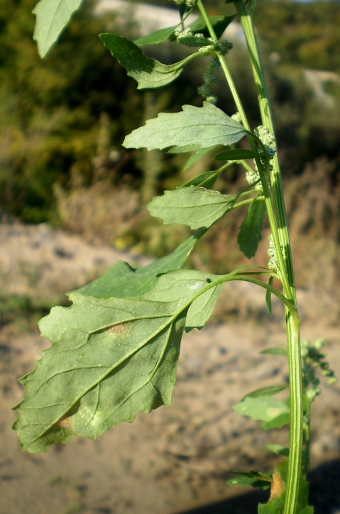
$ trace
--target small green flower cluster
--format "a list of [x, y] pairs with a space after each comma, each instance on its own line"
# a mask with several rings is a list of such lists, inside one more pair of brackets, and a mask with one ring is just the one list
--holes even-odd
[[242, 118], [240, 113], [238, 112], [234, 113], [236, 114], [231, 115], [231, 118], [237, 122], [240, 123], [242, 123]]
[[206, 100], [214, 104], [217, 102], [217, 97], [211, 94], [210, 88], [217, 83], [217, 79], [215, 75], [216, 70], [220, 67], [220, 63], [218, 58], [215, 54], [211, 59], [207, 69], [203, 76], [203, 83], [198, 89], [198, 93]]
[[178, 38], [183, 37], [194, 36], [194, 34], [188, 27], [187, 29], [182, 30], [180, 29], [176, 29], [174, 32], [174, 34], [176, 37], [178, 41]]
[[[275, 138], [273, 134], [271, 133], [267, 127], [261, 125], [254, 130], [255, 133], [259, 138], [263, 144], [270, 160], [273, 158], [277, 150]], [[273, 171], [273, 165], [269, 163], [269, 171]]]
[[175, 4], [179, 6], [185, 4], [188, 8], [192, 8], [196, 6], [197, 2], [197, 0], [174, 0]]
[[260, 125], [254, 131], [255, 133], [259, 138], [265, 147], [266, 150], [270, 160], [273, 158], [277, 150], [275, 138], [273, 134], [271, 133], [267, 127]]
[[262, 185], [260, 181], [260, 175], [257, 169], [256, 163], [254, 161], [255, 169], [251, 171], [247, 171], [245, 177], [247, 181], [250, 185], [255, 184], [255, 189], [259, 189], [258, 190], [262, 189]]
[[[279, 275], [280, 275], [280, 268], [276, 250], [274, 243], [273, 235], [271, 233], [268, 238], [269, 242], [269, 246], [267, 251], [269, 258], [268, 264], [268, 268], [272, 270]], [[281, 251], [284, 258], [284, 252], [284, 248], [281, 244]]]
[[320, 382], [316, 375], [316, 370], [319, 368], [324, 376], [327, 377], [327, 383], [330, 385], [335, 384], [337, 381], [333, 370], [330, 369], [328, 362], [324, 361], [325, 357], [325, 353], [319, 350], [325, 345], [325, 339], [319, 339], [313, 344], [308, 340], [302, 341], [301, 346], [301, 353], [303, 365], [302, 372], [303, 370], [303, 387], [305, 388], [307, 397], [311, 402], [321, 393]]

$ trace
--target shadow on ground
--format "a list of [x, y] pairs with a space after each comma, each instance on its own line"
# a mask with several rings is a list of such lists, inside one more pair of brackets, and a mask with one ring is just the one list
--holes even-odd
[[[340, 514], [340, 491], [339, 487], [340, 479], [340, 459], [327, 462], [319, 466], [312, 471], [309, 476], [310, 484], [310, 504], [314, 506], [316, 514]], [[258, 503], [267, 503], [269, 493], [265, 491], [256, 491], [245, 494], [226, 500], [182, 512], [182, 514], [257, 514], [257, 507]]]

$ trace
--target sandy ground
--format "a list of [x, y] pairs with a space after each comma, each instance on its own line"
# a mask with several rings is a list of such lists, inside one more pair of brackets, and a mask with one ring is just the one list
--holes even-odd
[[[263, 313], [262, 297], [242, 286], [224, 292], [222, 299], [230, 316], [230, 322], [206, 327], [200, 332], [194, 331], [184, 336], [172, 406], [168, 408], [163, 407], [147, 415], [140, 414], [134, 423], [114, 427], [95, 442], [76, 438], [64, 446], [57, 446], [40, 455], [22, 453], [11, 427], [16, 415], [10, 410], [22, 397], [22, 390], [16, 379], [31, 369], [41, 350], [50, 344], [40, 337], [33, 325], [27, 326], [17, 322], [3, 323], [0, 332], [0, 395], [1, 400], [0, 421], [0, 512], [6, 514], [69, 514], [79, 512], [87, 514], [172, 514], [188, 512], [244, 514], [257, 513], [255, 496], [236, 498], [243, 490], [226, 486], [227, 470], [232, 468], [269, 470], [277, 458], [264, 448], [265, 444], [276, 442], [287, 444], [287, 432], [283, 430], [269, 433], [258, 430], [258, 424], [241, 417], [231, 409], [250, 390], [285, 381], [288, 375], [284, 357], [259, 355], [262, 349], [285, 342], [282, 323], [276, 314], [271, 318]], [[88, 245], [76, 236], [53, 230], [45, 225], [34, 227], [5, 224], [0, 225], [2, 295], [19, 295], [51, 301], [63, 292], [80, 286], [92, 279], [103, 269], [125, 256], [108, 247]], [[340, 389], [339, 385], [332, 387], [324, 386], [322, 395], [314, 404], [313, 423], [312, 468], [322, 465], [314, 473], [312, 480], [312, 499], [318, 507], [315, 514], [334, 514], [340, 511], [340, 494], [336, 485], [340, 478]], [[340, 332], [335, 323], [325, 324], [306, 316], [302, 336], [313, 340], [322, 336], [328, 338], [327, 353], [332, 367], [340, 376]], [[312, 312], [323, 310], [312, 292], [301, 292], [302, 310], [307, 312], [313, 301]], [[258, 315], [253, 316], [257, 305]], [[275, 313], [281, 310], [275, 305]], [[251, 319], [243, 318], [251, 313]]]

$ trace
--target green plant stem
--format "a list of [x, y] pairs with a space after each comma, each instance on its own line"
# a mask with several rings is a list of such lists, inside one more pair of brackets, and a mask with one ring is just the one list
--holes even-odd
[[[291, 414], [290, 439], [290, 447], [287, 490], [284, 510], [284, 514], [294, 514], [296, 510], [301, 467], [303, 438], [303, 415], [301, 359], [299, 322], [286, 310], [286, 319], [288, 342], [288, 353], [290, 380]], [[281, 268], [281, 274], [287, 275], [287, 281], [283, 281], [284, 292], [297, 308], [295, 283], [286, 212], [284, 201], [282, 182], [277, 153], [273, 160], [273, 171], [270, 178], [271, 187], [277, 220], [278, 230], [279, 248], [274, 236], [275, 251], [281, 253], [281, 244], [284, 250], [284, 268]], [[274, 134], [274, 129], [266, 83], [251, 16], [242, 1], [234, 1], [245, 35], [258, 94], [259, 105], [263, 124]]]
[[[275, 212], [272, 203], [270, 188], [266, 174], [261, 172], [262, 164], [259, 159], [255, 159], [261, 177], [267, 212], [279, 263], [281, 271], [287, 268], [282, 253], [278, 229], [278, 225], [276, 221]], [[256, 144], [254, 140], [254, 136], [251, 131], [249, 123], [232, 77], [224, 57], [221, 53], [216, 52], [228, 84], [244, 126], [249, 132], [248, 140], [252, 149], [256, 152]], [[212, 26], [204, 6], [202, 0], [198, 0], [197, 5], [206, 24], [212, 39], [217, 42], [216, 34]], [[289, 284], [285, 273], [281, 273], [281, 279], [283, 283], [285, 294], [290, 290]], [[291, 294], [287, 295], [290, 299]]]
[[[258, 94], [258, 101], [263, 125], [267, 127], [274, 135], [275, 133], [272, 114], [269, 101], [269, 97], [261, 59], [255, 34], [251, 15], [248, 12], [242, 1], [237, 0], [234, 3], [243, 28], [246, 40], [255, 82]], [[285, 266], [289, 278], [291, 298], [296, 302], [296, 298], [294, 274], [292, 262], [291, 247], [289, 237], [286, 210], [284, 201], [282, 181], [277, 152], [272, 160], [273, 170], [270, 176], [270, 180], [278, 223], [278, 229], [280, 244], [283, 245], [286, 255], [285, 262]]]
[[233, 210], [244, 205], [250, 204], [254, 201], [263, 201], [264, 199], [264, 197], [263, 196], [259, 196], [255, 198], [251, 198], [237, 203], [233, 205], [234, 206], [230, 209]]

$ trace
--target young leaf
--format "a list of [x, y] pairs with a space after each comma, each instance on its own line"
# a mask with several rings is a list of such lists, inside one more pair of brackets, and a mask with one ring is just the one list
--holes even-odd
[[259, 487], [265, 490], [269, 488], [270, 488], [270, 482], [256, 478], [254, 478], [242, 476], [242, 477], [233, 478], [226, 481], [227, 485], [232, 486], [255, 487]]
[[284, 384], [285, 385], [279, 385], [269, 386], [262, 388], [256, 390], [252, 392], [247, 394], [243, 399], [243, 400], [248, 397], [249, 398], [254, 398], [260, 396], [269, 395], [273, 395], [287, 388], [288, 386]]
[[[233, 20], [235, 16], [225, 16], [218, 15], [214, 16], [209, 16], [209, 20], [213, 27], [218, 40], [220, 38], [225, 30], [228, 26]], [[210, 33], [205, 21], [201, 15], [187, 27], [194, 33], [202, 33], [205, 37], [209, 37]]]
[[104, 45], [118, 61], [127, 71], [127, 74], [136, 80], [138, 84], [137, 89], [152, 88], [156, 88], [161, 87], [175, 80], [181, 73], [186, 63], [197, 55], [193, 54], [181, 61], [170, 65], [165, 65], [154, 59], [147, 57], [137, 45], [127, 38], [114, 34], [104, 34], [99, 34], [99, 36]]
[[184, 328], [187, 305], [182, 301], [168, 303], [110, 298], [106, 299], [94, 298], [71, 292], [70, 299], [74, 302], [70, 308], [55, 307], [40, 323], [41, 334], [52, 341], [52, 347], [44, 352], [33, 371], [21, 379], [27, 392], [24, 399], [15, 409], [20, 414], [13, 427], [18, 431], [19, 440], [23, 449], [30, 452], [46, 451], [53, 443], [65, 443], [75, 435], [94, 439], [112, 426], [127, 421], [132, 423], [138, 411], [147, 412], [163, 404], [169, 405], [174, 384], [181, 336]]
[[[163, 275], [159, 278], [155, 287], [143, 296], [144, 299], [162, 302], [172, 302], [187, 298], [188, 299], [212, 282], [220, 277], [202, 272], [191, 270], [181, 270]], [[196, 298], [191, 304], [187, 313], [186, 324], [186, 333], [195, 328], [201, 329], [210, 317], [223, 284], [219, 284], [211, 287]]]
[[237, 148], [235, 149], [227, 150], [219, 153], [213, 158], [216, 160], [238, 160], [249, 159], [254, 158], [260, 155], [259, 153], [252, 150], [243, 149], [239, 149]]
[[202, 187], [207, 189], [211, 189], [214, 185], [217, 179], [220, 172], [220, 170], [216, 170], [218, 171], [208, 171], [201, 174], [192, 179], [181, 186], [182, 188], [185, 187], [195, 186], [196, 187]]
[[282, 355], [286, 356], [288, 355], [287, 348], [283, 347], [274, 347], [276, 348], [272, 348], [266, 349], [260, 352], [261, 354], [276, 355]]
[[[265, 297], [267, 309], [270, 316], [272, 315], [272, 304], [271, 299], [272, 295], [270, 290], [268, 288], [266, 291]], [[274, 278], [275, 277], [270, 277], [268, 283], [268, 285], [272, 286], [272, 285]]]
[[198, 150], [196, 153], [191, 156], [186, 163], [183, 169], [183, 171], [186, 171], [188, 169], [204, 155], [209, 152], [215, 148], [217, 148], [214, 146], [212, 147], [210, 147]]
[[175, 223], [189, 225], [192, 229], [204, 227], [208, 228], [232, 208], [236, 196], [232, 195], [224, 195], [218, 192], [192, 186], [186, 188], [179, 188], [173, 191], [166, 191], [163, 196], [156, 197], [149, 203], [147, 207], [152, 216], [161, 218], [165, 224], [170, 224]]
[[271, 475], [259, 472], [252, 470], [250, 472], [246, 472], [235, 470], [227, 470], [242, 476], [235, 478], [235, 477], [227, 481], [227, 484], [233, 486], [247, 486], [260, 487], [266, 489], [270, 487], [272, 479]]
[[39, 54], [42, 58], [45, 56], [62, 31], [69, 21], [72, 15], [80, 6], [83, 0], [40, 0], [32, 12], [37, 16], [36, 24], [33, 37], [37, 42]]
[[247, 416], [254, 420], [264, 421], [268, 422], [276, 418], [280, 415], [285, 414], [289, 414], [290, 409], [285, 403], [271, 396], [267, 395], [268, 396], [253, 397], [247, 397], [242, 401], [234, 406], [233, 405], [233, 409], [237, 412], [242, 415]]
[[201, 108], [188, 105], [182, 107], [183, 111], [178, 113], [160, 113], [157, 118], [152, 119], [146, 122], [146, 125], [135, 130], [125, 138], [123, 145], [127, 148], [140, 148], [145, 147], [150, 150], [155, 149], [163, 149], [175, 146], [197, 145], [198, 147], [205, 148], [219, 144], [224, 145], [230, 145], [240, 140], [247, 132], [243, 126], [228, 116], [222, 111], [209, 102], [204, 102]]
[[264, 200], [255, 198], [251, 204], [247, 214], [240, 227], [237, 239], [240, 249], [249, 259], [255, 255], [260, 241], [262, 240], [262, 229], [266, 208]]
[[136, 40], [134, 40], [134, 44], [138, 46], [140, 46], [152, 44], [158, 44], [163, 42], [167, 40], [178, 26], [180, 23], [171, 27], [165, 28], [160, 29], [146, 36], [140, 38]]
[[282, 413], [284, 414], [279, 414], [278, 416], [273, 418], [272, 420], [267, 421], [263, 421], [260, 426], [261, 429], [266, 430], [279, 429], [286, 425], [290, 422], [290, 413]]
[[283, 445], [275, 444], [269, 444], [265, 446], [268, 450], [273, 452], [273, 453], [286, 457], [290, 456], [289, 455], [289, 449], [282, 446]]
[[78, 290], [77, 293], [100, 298], [108, 298], [112, 297], [121, 298], [140, 299], [144, 293], [153, 287], [157, 281], [157, 276], [170, 271], [175, 271], [181, 268], [194, 247], [198, 239], [206, 232], [202, 229], [182, 243], [170, 254], [142, 268], [136, 270], [129, 266], [127, 263], [120, 261], [108, 269], [105, 274], [93, 282]]

